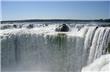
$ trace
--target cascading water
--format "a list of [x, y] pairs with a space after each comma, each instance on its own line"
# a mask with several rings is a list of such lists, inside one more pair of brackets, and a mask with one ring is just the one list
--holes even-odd
[[52, 25], [45, 26], [40, 25], [31, 29], [23, 28], [4, 29], [0, 31], [1, 41], [1, 66], [2, 72], [6, 72], [11, 71], [12, 72], [19, 71], [17, 72], [25, 71], [34, 72], [32, 71], [39, 72], [80, 72], [82, 68], [83, 67], [91, 63], [102, 55], [108, 53], [106, 50], [107, 50], [108, 45], [110, 42], [110, 28], [108, 27], [98, 27], [94, 25], [93, 26], [83, 25], [70, 26], [70, 28], [71, 28], [69, 32], [55, 32], [55, 28], [58, 26], [54, 24]]

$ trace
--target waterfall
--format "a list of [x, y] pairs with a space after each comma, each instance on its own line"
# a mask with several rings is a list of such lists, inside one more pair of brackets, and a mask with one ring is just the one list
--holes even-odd
[[32, 72], [30, 71], [45, 72], [43, 71], [52, 72], [80, 72], [82, 68], [83, 67], [91, 63], [102, 55], [107, 54], [107, 50], [106, 52], [109, 42], [110, 44], [110, 28], [108, 27], [100, 27], [93, 25], [94, 26], [84, 25], [70, 25], [71, 30], [68, 32], [55, 32], [55, 28], [59, 25], [55, 24], [52, 24], [54, 25], [43, 26], [45, 25], [38, 25], [31, 29], [27, 29], [26, 27], [20, 28], [3, 29], [0, 31], [1, 43], [1, 68], [3, 72], [10, 71], [27, 71]]

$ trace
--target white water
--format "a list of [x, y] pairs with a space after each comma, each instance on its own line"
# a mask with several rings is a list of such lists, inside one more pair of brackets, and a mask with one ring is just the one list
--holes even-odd
[[31, 29], [27, 29], [26, 27], [20, 28], [18, 28], [4, 29], [0, 31], [1, 41], [1, 66], [2, 71], [26, 71], [33, 72], [31, 71], [40, 72], [46, 72], [44, 71], [51, 72], [80, 72], [82, 68], [83, 67], [87, 65], [92, 63], [94, 60], [98, 58], [102, 55], [107, 53], [106, 50], [107, 47], [109, 42], [110, 42], [110, 28], [108, 27], [98, 27], [98, 29], [95, 25], [91, 26], [85, 25], [80, 25], [70, 26], [70, 31], [68, 32], [55, 32], [55, 28], [59, 25], [54, 24], [46, 26], [38, 25]]
[[83, 67], [82, 72], [110, 72], [110, 54], [105, 54], [107, 55], [102, 55], [101, 57], [97, 59], [92, 63], [85, 67]]

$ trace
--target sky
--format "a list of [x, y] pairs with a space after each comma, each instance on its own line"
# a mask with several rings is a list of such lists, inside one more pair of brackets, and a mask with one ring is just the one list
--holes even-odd
[[1, 8], [2, 20], [14, 20], [31, 19], [103, 19], [110, 18], [110, 1], [2, 1], [1, 4]]

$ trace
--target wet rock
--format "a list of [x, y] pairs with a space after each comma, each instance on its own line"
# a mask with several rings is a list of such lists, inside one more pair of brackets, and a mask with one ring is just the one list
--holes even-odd
[[17, 28], [17, 25], [13, 25], [14, 28]]
[[45, 26], [48, 26], [48, 24], [45, 24]]
[[28, 29], [29, 27], [29, 29], [34, 27], [33, 24], [29, 24], [27, 27]]
[[107, 48], [107, 52], [110, 53], [110, 43], [109, 43]]
[[61, 25], [55, 29], [55, 31], [60, 32], [68, 32], [69, 31], [69, 27], [65, 24], [63, 24]]
[[4, 26], [0, 26], [0, 29], [9, 29], [13, 27], [10, 25], [2, 25]]

